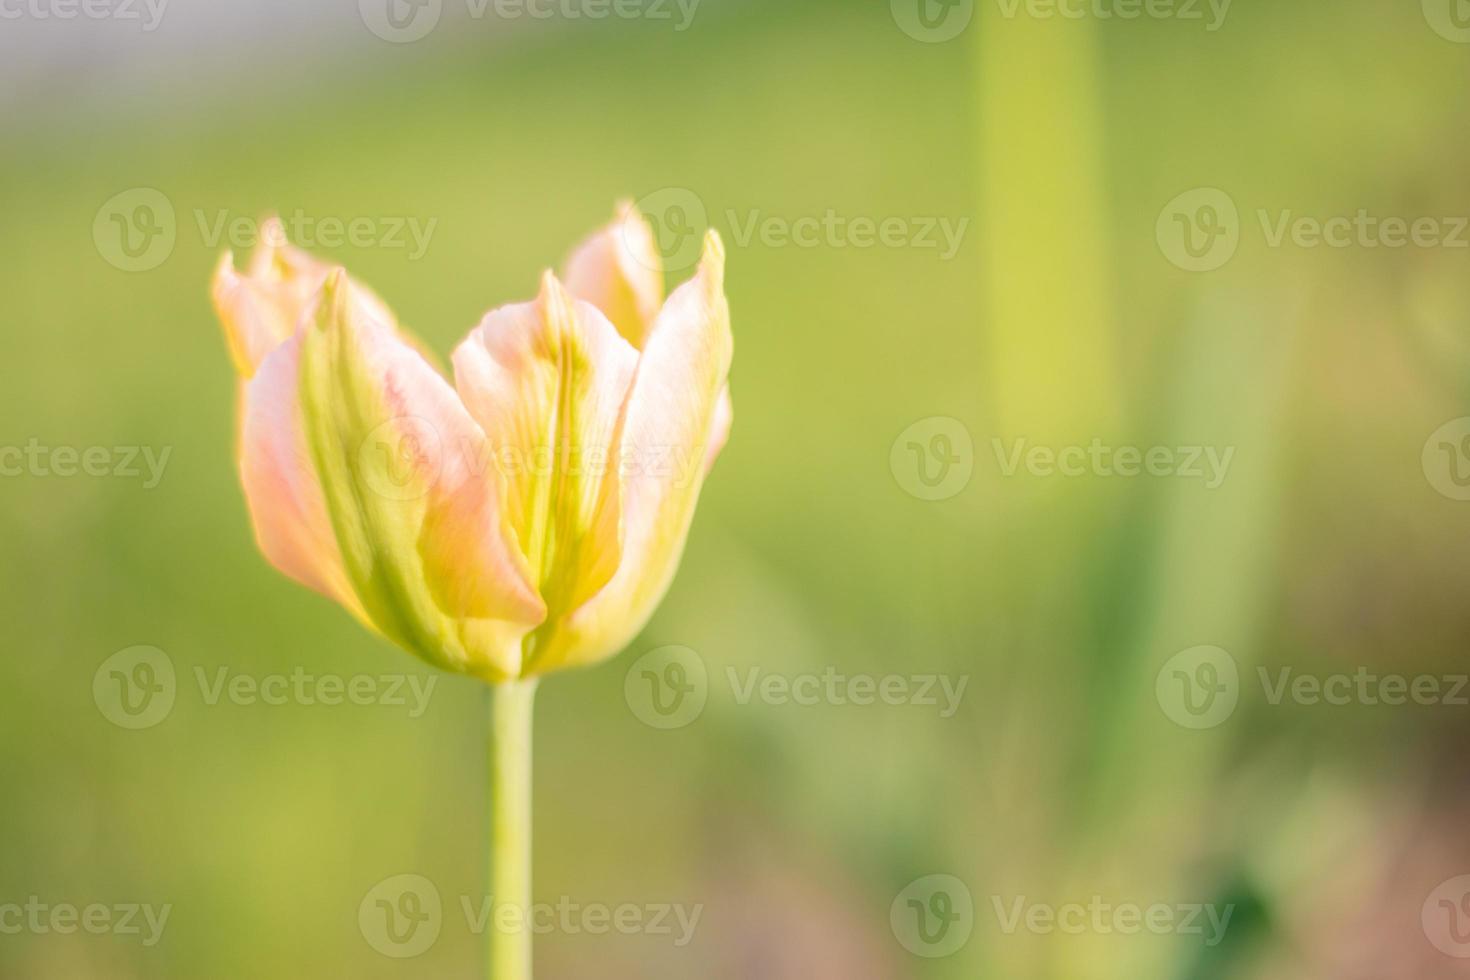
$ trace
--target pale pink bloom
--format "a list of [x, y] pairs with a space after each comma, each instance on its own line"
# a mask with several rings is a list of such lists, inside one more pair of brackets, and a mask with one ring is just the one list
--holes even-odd
[[213, 295], [242, 384], [239, 456], [244, 489], [260, 548], [281, 572], [341, 603], [365, 624], [432, 663], [494, 681], [530, 676], [611, 656], [627, 645], [645, 624], [673, 578], [705, 476], [727, 438], [732, 418], [727, 381], [732, 351], [721, 241], [710, 232], [696, 275], [665, 299], [660, 258], [648, 222], [625, 204], [614, 221], [578, 245], [567, 264], [565, 285], [548, 271], [534, 300], [493, 310], [453, 352], [453, 384], [437, 371], [378, 298], [344, 273], [285, 243], [279, 222], [271, 222], [244, 275], [226, 254], [215, 275]]

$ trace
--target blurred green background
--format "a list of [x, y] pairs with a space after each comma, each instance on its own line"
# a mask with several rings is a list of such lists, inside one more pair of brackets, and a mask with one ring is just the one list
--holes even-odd
[[[536, 898], [547, 903], [699, 909], [694, 937], [559, 928], [536, 940], [541, 977], [1012, 980], [1456, 977], [1465, 975], [1469, 708], [1451, 696], [1466, 667], [1470, 436], [1470, 315], [1464, 159], [1470, 56], [1450, 3], [1237, 4], [1214, 26], [1213, 13], [1066, 18], [1006, 2], [883, 2], [704, 0], [692, 19], [467, 17], [462, 4], [414, 44], [374, 37], [364, 3], [238, 5], [175, 0], [152, 32], [130, 22], [21, 16], [0, 22], [10, 93], [0, 104], [0, 447], [142, 447], [170, 454], [161, 479], [7, 471], [0, 484], [6, 653], [0, 666], [0, 977], [477, 977], [481, 944], [460, 908], [484, 897], [485, 689], [441, 675], [421, 716], [389, 704], [211, 703], [199, 676], [436, 676], [269, 567], [255, 548], [234, 468], [234, 376], [207, 297], [219, 214], [436, 222], [422, 257], [379, 243], [314, 249], [350, 267], [442, 355], [492, 306], [532, 296], [540, 273], [629, 196], [668, 226], [692, 200], [725, 236], [735, 343], [733, 437], [706, 488], [680, 575], [653, 622], [623, 658], [542, 684], [536, 727]], [[1017, 439], [1039, 446], [1211, 447], [1234, 452], [1218, 487], [1188, 475], [1067, 476], [1005, 462]], [[958, 708], [740, 697], [750, 673], [965, 683]], [[690, 648], [707, 670], [705, 710], [679, 729], [646, 725], [624, 688], [637, 657], [670, 644]], [[358, 914], [378, 883], [405, 873], [432, 881], [444, 904], [437, 941], [414, 958], [383, 954]], [[145, 729], [116, 725], [93, 688], [110, 656], [141, 644], [163, 651], [177, 678], [173, 709]], [[1358, 230], [1343, 248], [1272, 237], [1283, 213], [1318, 220], [1358, 215], [1434, 220], [1435, 242], [1391, 247]], [[162, 937], [37, 928], [5, 905], [169, 905]], [[116, 198], [154, 190], [172, 207], [173, 249], [136, 272], [107, 235]], [[1343, 705], [1272, 693], [1279, 677], [1433, 677], [1434, 703], [1383, 704], [1356, 686]], [[812, 248], [741, 230], [826, 215], [900, 223], [896, 242], [867, 245], [825, 230]], [[1168, 907], [1174, 927], [1130, 930], [1110, 912], [1067, 930], [1011, 921], [1020, 908]], [[955, 253], [914, 240], [928, 219], [967, 225]], [[1221, 936], [1184, 927], [1188, 908], [1230, 912]], [[958, 475], [936, 491], [923, 478], [947, 464]]]

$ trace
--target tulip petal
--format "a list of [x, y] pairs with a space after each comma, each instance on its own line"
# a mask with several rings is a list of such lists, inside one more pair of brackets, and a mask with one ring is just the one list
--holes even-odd
[[[272, 217], [261, 222], [260, 239], [250, 257], [247, 274], [242, 275], [235, 270], [233, 253], [225, 252], [216, 268], [212, 288], [212, 299], [238, 373], [244, 378], [251, 378], [269, 353], [292, 336], [309, 310], [331, 267], [288, 243], [280, 219]], [[377, 319], [392, 324], [393, 319], [386, 306], [362, 285], [353, 281], [352, 288]]]
[[706, 453], [704, 462], [706, 476], [711, 469], [728, 440], [733, 421], [733, 404], [728, 382], [721, 393], [712, 422], [710, 433], [706, 446]]
[[368, 622], [348, 580], [306, 442], [297, 394], [300, 365], [300, 340], [295, 336], [265, 356], [253, 378], [243, 387], [240, 450], [240, 472], [259, 547], [272, 565], [292, 579], [346, 606], [360, 621]]
[[587, 238], [574, 249], [566, 264], [566, 288], [573, 296], [597, 307], [633, 346], [641, 348], [664, 299], [664, 282], [662, 257], [656, 246], [653, 229], [632, 203], [624, 201], [619, 203], [615, 220]]
[[[457, 387], [472, 416], [483, 425], [495, 465], [507, 478], [506, 512], [530, 564], [532, 578], [548, 608], [548, 626], [602, 588], [619, 564], [619, 482], [616, 477], [616, 450], [623, 409], [636, 368], [637, 354], [600, 312], [588, 303], [575, 302], [549, 272], [537, 301], [494, 310], [453, 354]], [[542, 641], [539, 632], [527, 642], [528, 659]]]
[[226, 252], [221, 258], [214, 277], [212, 296], [217, 315], [225, 329], [227, 344], [237, 373], [244, 378], [252, 377], [266, 356], [290, 336], [304, 304], [297, 308], [283, 290], [235, 272], [232, 253]]
[[527, 567], [499, 505], [499, 480], [487, 478], [485, 437], [445, 380], [358, 296], [339, 269], [328, 276], [312, 321], [301, 329], [300, 401], [306, 439], [347, 576], [373, 625], [399, 645], [440, 666], [496, 680], [517, 676], [521, 667], [520, 638], [544, 619], [545, 609], [527, 577]]
[[708, 463], [728, 433], [730, 416], [720, 411], [733, 351], [728, 306], [723, 290], [724, 249], [717, 234], [710, 231], [697, 275], [671, 295], [649, 335], [628, 400], [620, 453], [623, 465], [622, 560], [606, 587], [575, 611], [537, 662], [538, 669], [547, 670], [595, 661], [618, 652], [638, 634], [669, 586], [682, 553]]

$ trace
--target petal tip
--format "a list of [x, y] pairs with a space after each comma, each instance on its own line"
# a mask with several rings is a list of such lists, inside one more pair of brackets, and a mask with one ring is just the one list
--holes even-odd
[[276, 212], [269, 212], [260, 220], [260, 240], [269, 247], [276, 248], [284, 248], [288, 243], [284, 223]]
[[345, 269], [341, 267], [333, 267], [325, 276], [319, 291], [314, 315], [309, 316], [309, 320], [319, 329], [326, 331], [344, 322], [348, 314], [351, 297], [350, 283]]
[[288, 246], [284, 224], [275, 212], [267, 213], [259, 222], [257, 238], [249, 260], [249, 273], [252, 278], [263, 278], [272, 276], [275, 272], [281, 251]]
[[569, 314], [571, 301], [566, 289], [551, 269], [545, 269], [542, 274], [540, 291], [538, 297], [537, 304], [542, 315], [548, 323], [557, 324], [565, 322]]
[[723, 292], [726, 249], [718, 232], [714, 229], [709, 229], [705, 235], [703, 254], [700, 262], [699, 273], [705, 280], [707, 288], [715, 295]]
[[216, 263], [211, 283], [214, 292], [217, 298], [221, 291], [231, 286], [240, 278], [235, 266], [234, 254], [232, 250], [226, 249], [220, 256]]

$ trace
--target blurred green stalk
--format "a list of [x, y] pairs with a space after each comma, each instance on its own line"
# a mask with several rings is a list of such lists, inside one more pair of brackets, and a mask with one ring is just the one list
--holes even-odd
[[982, 287], [991, 343], [992, 383], [1001, 428], [1037, 441], [1106, 434], [1115, 422], [1117, 398], [1103, 183], [1105, 169], [1096, 32], [1093, 20], [1036, 19], [1021, 4], [1009, 16], [1001, 5], [981, 4], [976, 36], [978, 50], [979, 213], [983, 216]]
[[[1105, 187], [1105, 158], [1096, 20], [1037, 19], [1025, 5], [977, 3], [977, 23], [972, 27], [976, 56], [978, 159], [977, 194], [982, 233], [980, 302], [988, 346], [987, 386], [992, 398], [996, 439], [1024, 439], [1036, 445], [1085, 445], [1095, 438], [1114, 441], [1121, 418]], [[1014, 687], [1035, 693], [1036, 701], [1014, 699], [1006, 744], [1016, 748], [996, 761], [997, 768], [1036, 790], [1025, 803], [1003, 809], [988, 834], [995, 852], [987, 871], [996, 894], [1037, 894], [1066, 878], [1052, 844], [1069, 819], [1046, 801], [1061, 792], [1068, 747], [1034, 735], [1037, 713], [1056, 710], [1056, 678], [1074, 670], [1073, 651], [1086, 651], [1094, 641], [1083, 605], [1075, 597], [1076, 575], [1063, 571], [1093, 562], [1111, 510], [1092, 501], [1097, 489], [1022, 475], [990, 502], [1006, 535], [997, 547], [1014, 560], [996, 603], [1021, 612], [1015, 625], [1033, 650], [1045, 652], [1013, 668]], [[1055, 980], [1055, 937], [1018, 933], [994, 944], [991, 972], [1018, 980]]]
[[533, 704], [537, 680], [525, 680], [492, 685], [492, 714], [490, 784], [491, 895], [496, 906], [509, 904], [517, 910], [513, 928], [499, 928], [493, 913], [487, 924], [489, 980], [532, 980], [531, 885]]

